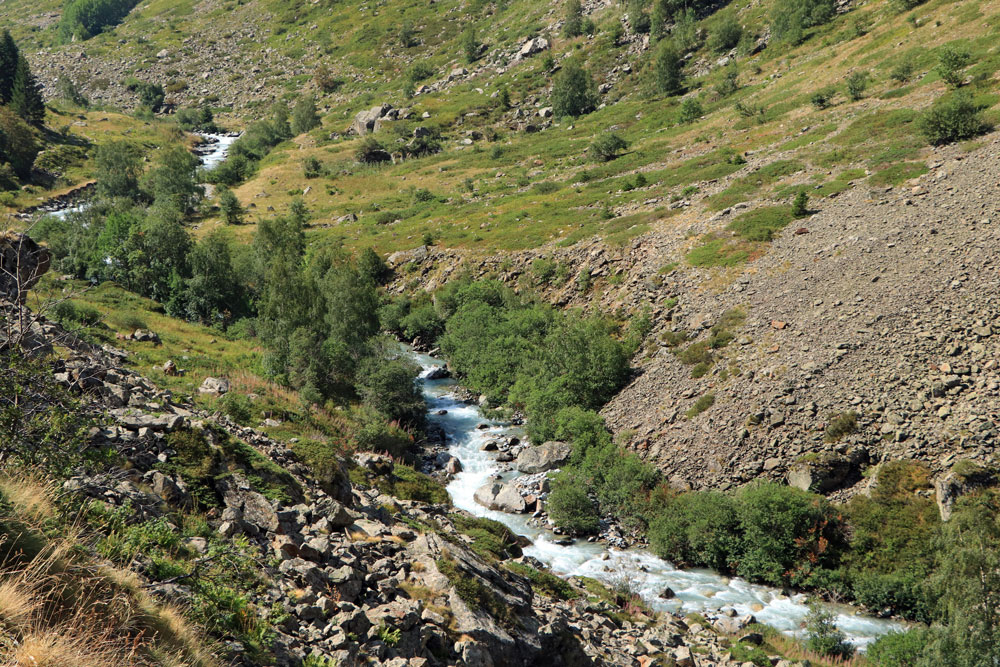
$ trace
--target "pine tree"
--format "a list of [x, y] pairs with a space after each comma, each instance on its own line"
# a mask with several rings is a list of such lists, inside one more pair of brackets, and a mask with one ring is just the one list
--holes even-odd
[[13, 39], [7, 30], [4, 30], [0, 36], [0, 103], [5, 104], [10, 103], [14, 83], [14, 79], [20, 57], [18, 49]]
[[41, 91], [41, 87], [34, 76], [26, 59], [21, 55], [17, 62], [9, 103], [13, 110], [27, 122], [38, 127], [44, 122], [45, 114], [45, 106]]

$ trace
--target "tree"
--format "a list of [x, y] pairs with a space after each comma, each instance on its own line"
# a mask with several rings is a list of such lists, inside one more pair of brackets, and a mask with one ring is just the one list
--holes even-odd
[[89, 101], [83, 93], [78, 88], [70, 77], [66, 76], [60, 76], [56, 83], [56, 89], [60, 99], [80, 107], [85, 108], [89, 107]]
[[701, 118], [704, 113], [703, 108], [696, 98], [690, 97], [683, 101], [680, 107], [678, 117], [680, 123], [684, 124], [691, 123]]
[[10, 104], [15, 75], [20, 57], [18, 48], [8, 30], [5, 29], [0, 37], [0, 104]]
[[779, 39], [795, 44], [802, 41], [805, 29], [823, 24], [831, 20], [835, 14], [835, 5], [834, 0], [779, 0], [772, 9], [771, 24], [772, 34]]
[[565, 8], [565, 15], [563, 29], [563, 36], [571, 38], [583, 34], [583, 14], [582, 7], [579, 0], [567, 0]]
[[558, 116], [579, 116], [590, 112], [596, 109], [599, 99], [596, 85], [590, 73], [575, 60], [571, 59], [565, 65], [555, 78], [551, 97], [554, 113]]
[[421, 392], [414, 381], [419, 369], [414, 363], [391, 351], [394, 347], [391, 343], [386, 345], [362, 362], [358, 373], [357, 390], [364, 406], [374, 410], [383, 416], [387, 421], [399, 423], [407, 427], [418, 427], [423, 424], [426, 412], [426, 405]]
[[236, 276], [229, 247], [229, 240], [221, 230], [214, 230], [202, 239], [191, 251], [188, 257], [191, 273], [183, 300], [184, 316], [207, 323], [219, 322], [225, 325], [247, 313], [248, 309], [245, 292], [242, 283]]
[[846, 80], [846, 90], [848, 98], [852, 101], [857, 101], [862, 98], [869, 82], [869, 76], [867, 72], [863, 71], [855, 71], [848, 76]]
[[126, 256], [125, 267], [127, 271], [126, 286], [131, 290], [165, 304], [183, 289], [183, 279], [188, 273], [188, 256], [191, 245], [190, 237], [183, 226], [180, 212], [172, 206], [154, 205], [138, 223], [131, 225], [124, 248]]
[[792, 205], [792, 215], [796, 218], [801, 218], [806, 216], [809, 212], [808, 206], [809, 200], [808, 192], [802, 191], [796, 195]]
[[291, 134], [298, 135], [308, 131], [320, 125], [321, 121], [318, 115], [314, 98], [308, 96], [299, 98], [292, 112], [291, 125]]
[[144, 188], [158, 205], [170, 206], [182, 213], [190, 212], [204, 194], [204, 190], [197, 182], [198, 159], [183, 146], [176, 144], [159, 151], [155, 164], [143, 180]]
[[165, 91], [161, 85], [132, 79], [125, 85], [128, 90], [137, 94], [139, 104], [143, 107], [147, 108], [154, 113], [160, 110], [165, 99]]
[[32, 130], [21, 118], [7, 107], [0, 107], [0, 163], [7, 163], [18, 177], [24, 179], [29, 178], [39, 149]]
[[1000, 664], [1000, 519], [1000, 501], [995, 493], [987, 492], [962, 498], [950, 519], [944, 524], [938, 543], [938, 558], [933, 584], [939, 599], [940, 611], [946, 622], [946, 627], [926, 650], [921, 665], [939, 665], [945, 667], [974, 667]]
[[481, 45], [477, 38], [474, 27], [469, 27], [463, 34], [461, 40], [461, 44], [464, 56], [468, 63], [473, 63], [479, 58]]
[[237, 197], [228, 187], [220, 186], [218, 192], [218, 201], [221, 215], [226, 224], [242, 224], [243, 220], [244, 211]]
[[629, 0], [628, 9], [628, 19], [633, 31], [640, 34], [647, 33], [650, 31], [651, 25], [649, 14], [646, 12], [647, 0]]
[[142, 164], [143, 154], [140, 147], [130, 141], [119, 140], [99, 145], [96, 154], [96, 167], [97, 195], [102, 198], [122, 197], [136, 200], [140, 197], [139, 181], [143, 171]]
[[654, 70], [657, 88], [661, 93], [671, 96], [679, 94], [682, 90], [682, 69], [683, 63], [679, 53], [671, 44], [664, 42], [657, 52]]
[[32, 73], [28, 61], [20, 55], [16, 68], [10, 100], [10, 105], [18, 115], [31, 125], [39, 126], [43, 124], [45, 116], [45, 107], [41, 92], [41, 87]]
[[360, 254], [358, 260], [358, 271], [364, 276], [370, 279], [374, 284], [381, 285], [387, 280], [391, 272], [383, 259], [370, 247], [366, 247]]
[[721, 53], [728, 51], [736, 46], [739, 42], [743, 34], [743, 29], [738, 19], [737, 15], [733, 12], [725, 12], [720, 21], [711, 34], [709, 41], [709, 47], [716, 52]]
[[738, 553], [738, 514], [736, 504], [732, 497], [718, 492], [706, 491], [683, 493], [667, 501], [651, 524], [649, 536], [651, 546], [656, 554], [681, 566], [709, 567], [721, 572], [729, 572]]

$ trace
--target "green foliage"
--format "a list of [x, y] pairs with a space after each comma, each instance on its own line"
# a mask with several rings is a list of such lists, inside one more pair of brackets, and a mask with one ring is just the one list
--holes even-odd
[[422, 395], [414, 380], [420, 368], [408, 359], [385, 352], [369, 356], [360, 363], [356, 384], [357, 390], [362, 400], [363, 405], [379, 413], [389, 422], [397, 422], [408, 427], [418, 427], [423, 425], [426, 406]]
[[835, 626], [835, 615], [818, 604], [812, 604], [806, 620], [806, 646], [811, 650], [825, 656], [848, 659], [854, 655], [854, 647], [847, 639], [846, 635]]
[[904, 56], [904, 58], [897, 64], [893, 68], [890, 73], [890, 78], [899, 83], [904, 83], [909, 81], [914, 74], [915, 66], [912, 59]]
[[556, 526], [576, 534], [582, 535], [595, 534], [599, 529], [599, 518], [597, 509], [578, 480], [568, 476], [564, 476], [557, 479], [546, 503], [550, 518]]
[[599, 99], [596, 85], [589, 71], [583, 68], [581, 64], [575, 59], [570, 59], [564, 65], [562, 69], [554, 78], [551, 99], [554, 114], [558, 116], [578, 116], [586, 114], [596, 109]]
[[100, 198], [108, 199], [120, 197], [135, 200], [140, 197], [139, 182], [143, 172], [142, 162], [143, 154], [141, 148], [134, 143], [122, 140], [99, 145], [96, 154], [96, 167], [97, 193]]
[[853, 411], [849, 411], [838, 414], [831, 418], [830, 422], [824, 432], [824, 440], [827, 442], [836, 442], [845, 437], [856, 432], [858, 427], [858, 414]]
[[7, 29], [4, 29], [0, 37], [0, 103], [5, 105], [10, 103], [16, 71], [20, 58], [20, 53], [17, 45]]
[[690, 97], [683, 101], [680, 107], [678, 117], [679, 122], [683, 124], [691, 123], [701, 118], [704, 113], [703, 108], [696, 98]]
[[321, 120], [317, 113], [315, 99], [310, 96], [302, 96], [297, 102], [292, 111], [290, 124], [291, 130], [294, 135], [299, 135], [320, 126]]
[[944, 45], [939, 52], [939, 62], [935, 69], [943, 81], [951, 87], [954, 88], [961, 86], [964, 80], [964, 69], [968, 66], [971, 61], [971, 57], [968, 51], [949, 45]]
[[445, 488], [428, 476], [416, 471], [411, 467], [397, 463], [394, 467], [394, 472], [387, 478], [378, 478], [375, 485], [384, 493], [402, 500], [408, 500], [445, 505], [450, 505], [450, 497]]
[[277, 145], [293, 136], [288, 118], [289, 114], [287, 107], [282, 104], [272, 106], [270, 118], [250, 124], [239, 139], [232, 144], [229, 155], [225, 161], [206, 174], [209, 182], [231, 186], [239, 183], [252, 175], [258, 162], [262, 159]]
[[513, 627], [517, 620], [512, 608], [507, 605], [486, 585], [481, 582], [478, 577], [464, 571], [451, 554], [446, 551], [435, 563], [438, 570], [445, 577], [461, 599], [472, 609], [485, 611], [506, 627]]
[[45, 117], [45, 106], [41, 91], [41, 85], [37, 80], [31, 70], [27, 60], [24, 56], [20, 55], [16, 65], [9, 105], [17, 114], [29, 124], [39, 127], [43, 124]]
[[474, 28], [470, 27], [463, 32], [461, 43], [462, 50], [465, 58], [468, 63], [473, 63], [479, 58], [481, 47]]
[[804, 191], [800, 191], [795, 198], [792, 205], [791, 213], [794, 218], [801, 218], [809, 215], [809, 195]]
[[737, 503], [732, 497], [718, 492], [707, 491], [695, 493], [685, 493], [667, 499], [665, 503], [655, 509], [655, 518], [651, 522], [648, 535], [651, 546], [655, 553], [681, 567], [690, 566], [709, 567], [721, 572], [731, 571], [733, 566], [731, 559], [739, 552], [738, 536], [739, 520]]
[[708, 42], [709, 48], [718, 53], [726, 52], [737, 46], [743, 35], [743, 29], [735, 12], [728, 11], [724, 13], [719, 22], [711, 33]]
[[147, 192], [156, 205], [171, 207], [175, 210], [184, 213], [192, 211], [205, 192], [198, 184], [197, 172], [199, 165], [198, 159], [183, 146], [177, 143], [160, 150], [155, 157], [153, 166], [142, 180], [142, 189]]
[[126, 89], [137, 94], [140, 105], [153, 112], [159, 111], [162, 106], [165, 99], [165, 92], [162, 85], [138, 80], [133, 78], [126, 81]]
[[39, 146], [31, 129], [22, 118], [6, 107], [0, 107], [0, 164], [7, 163], [19, 179], [29, 179], [36, 157], [39, 152]]
[[967, 93], [959, 92], [941, 98], [927, 111], [920, 117], [919, 128], [924, 137], [932, 144], [941, 144], [973, 138], [989, 130], [989, 126], [980, 116], [980, 107]]
[[583, 34], [583, 12], [579, 0], [567, 0], [565, 7], [565, 12], [563, 28], [563, 34], [565, 37], [572, 38]]
[[867, 647], [865, 656], [868, 660], [878, 667], [913, 667], [918, 665], [925, 647], [929, 642], [928, 631], [923, 628], [917, 627], [903, 632], [891, 632], [879, 638]]
[[519, 557], [521, 553], [517, 535], [500, 522], [486, 518], [474, 517], [458, 513], [453, 513], [448, 515], [456, 530], [460, 533], [472, 539], [471, 547], [474, 552], [489, 562], [495, 562]]
[[857, 101], [862, 98], [869, 83], [869, 74], [865, 71], [854, 71], [847, 77], [845, 85], [848, 98], [852, 101]]
[[816, 109], [821, 110], [825, 109], [828, 107], [833, 94], [832, 90], [824, 88], [816, 91], [810, 96], [810, 102]]
[[597, 137], [591, 145], [588, 152], [591, 158], [598, 162], [607, 162], [613, 160], [618, 157], [620, 153], [628, 147], [628, 143], [618, 135], [612, 132], [608, 132]]
[[214, 116], [211, 110], [208, 106], [203, 106], [199, 108], [187, 108], [179, 109], [174, 115], [174, 119], [182, 130], [190, 132], [202, 132], [209, 133], [218, 132], [219, 129], [214, 120]]
[[360, 144], [355, 152], [355, 158], [359, 163], [366, 164], [376, 164], [388, 161], [390, 159], [389, 154], [381, 143], [373, 137], [366, 137]]
[[771, 24], [772, 34], [779, 39], [794, 44], [801, 42], [805, 36], [804, 31], [809, 28], [823, 24], [831, 20], [835, 14], [835, 3], [831, 0], [779, 0], [774, 6], [771, 13]]
[[570, 584], [550, 572], [540, 571], [525, 563], [515, 562], [508, 562], [503, 566], [508, 570], [526, 578], [531, 582], [533, 590], [547, 597], [559, 600], [569, 600], [578, 598], [579, 594]]
[[74, 40], [85, 40], [117, 25], [138, 4], [138, 0], [66, 0], [59, 23], [59, 33], [61, 41], [66, 42]]
[[654, 64], [654, 71], [656, 87], [661, 93], [670, 96], [676, 95], [682, 92], [683, 80], [682, 68], [683, 64], [680, 54], [672, 44], [665, 42], [658, 47]]
[[74, 325], [86, 327], [98, 324], [102, 319], [101, 314], [97, 309], [92, 306], [70, 300], [56, 302], [52, 308], [52, 316], [65, 327]]
[[738, 215], [727, 227], [747, 241], [770, 242], [773, 238], [775, 233], [788, 225], [794, 218], [791, 207], [787, 206], [773, 206], [769, 207], [763, 207]]
[[706, 411], [715, 403], [715, 395], [710, 393], [709, 394], [705, 394], [698, 398], [685, 414], [685, 417], [692, 418]]
[[224, 222], [229, 225], [243, 224], [244, 209], [235, 194], [228, 188], [224, 186], [219, 186], [217, 194], [220, 213]]

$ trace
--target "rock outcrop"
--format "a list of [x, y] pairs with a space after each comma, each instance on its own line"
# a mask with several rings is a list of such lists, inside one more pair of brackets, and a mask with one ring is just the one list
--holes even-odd
[[520, 472], [530, 474], [548, 471], [560, 467], [569, 461], [572, 450], [572, 445], [566, 442], [550, 441], [540, 445], [524, 447], [517, 456], [513, 466]]
[[52, 259], [48, 249], [41, 246], [26, 235], [15, 232], [2, 232], [0, 236], [0, 299], [23, 304], [28, 290], [36, 284], [43, 274], [48, 271]]

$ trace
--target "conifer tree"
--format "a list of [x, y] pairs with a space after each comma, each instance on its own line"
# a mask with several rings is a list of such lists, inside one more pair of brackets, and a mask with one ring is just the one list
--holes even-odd
[[0, 36], [0, 104], [10, 104], [15, 75], [20, 57], [18, 49], [13, 39], [7, 30], [4, 30]]
[[44, 122], [45, 112], [45, 106], [41, 91], [41, 87], [34, 76], [26, 59], [21, 55], [17, 62], [9, 104], [16, 113], [27, 122], [38, 127]]

